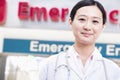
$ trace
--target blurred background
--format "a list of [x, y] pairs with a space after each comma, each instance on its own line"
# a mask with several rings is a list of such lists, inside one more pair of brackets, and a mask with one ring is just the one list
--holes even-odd
[[[0, 53], [5, 55], [18, 57], [19, 56], [26, 56], [26, 60], [27, 59], [32, 57], [28, 57], [29, 55], [31, 56], [44, 58], [54, 54], [57, 54], [58, 52], [67, 50], [69, 46], [71, 46], [74, 42], [74, 38], [70, 28], [68, 24], [68, 19], [70, 11], [73, 6], [79, 0], [0, 0]], [[106, 10], [107, 16], [107, 22], [106, 27], [104, 31], [96, 42], [96, 47], [99, 49], [103, 56], [115, 62], [120, 66], [120, 4], [119, 6], [120, 1], [118, 0], [111, 0], [113, 1], [105, 0], [100, 0], [100, 1], [104, 6]], [[15, 60], [16, 60], [20, 58], [16, 58]], [[13, 64], [16, 62], [12, 62]], [[21, 57], [20, 60], [22, 59]]]

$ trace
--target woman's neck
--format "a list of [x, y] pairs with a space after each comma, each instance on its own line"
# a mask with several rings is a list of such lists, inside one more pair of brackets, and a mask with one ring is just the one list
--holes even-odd
[[95, 45], [87, 45], [89, 46], [83, 45], [78, 45], [74, 44], [74, 48], [77, 53], [79, 54], [83, 64], [84, 65], [89, 57], [90, 57], [94, 50]]

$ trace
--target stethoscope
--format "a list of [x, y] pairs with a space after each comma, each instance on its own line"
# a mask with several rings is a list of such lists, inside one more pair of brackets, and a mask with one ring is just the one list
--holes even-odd
[[[59, 56], [58, 54], [56, 61], [55, 68], [54, 72], [55, 70], [54, 75], [54, 80], [57, 80], [55, 79], [57, 71], [62, 67], [66, 69], [67, 73], [67, 79], [65, 80], [70, 80], [70, 73], [72, 70], [79, 79], [80, 80], [82, 80], [78, 73], [73, 69], [70, 67], [69, 63], [67, 58], [69, 58], [67, 56], [68, 52], [65, 57], [66, 61], [66, 64], [62, 64], [58, 66], [57, 66], [60, 54]], [[103, 58], [101, 61], [103, 65], [105, 77], [105, 80], [108, 80], [108, 78], [106, 66]]]

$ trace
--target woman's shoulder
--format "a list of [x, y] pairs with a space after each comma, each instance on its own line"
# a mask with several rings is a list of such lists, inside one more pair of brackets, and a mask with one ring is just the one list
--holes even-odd
[[110, 72], [112, 69], [113, 73], [115, 71], [120, 73], [120, 67], [116, 64], [118, 63], [116, 63], [110, 59], [104, 58], [104, 62], [106, 67], [107, 67], [107, 70], [108, 68]]
[[105, 63], [108, 65], [114, 66], [118, 67], [118, 66], [114, 61], [110, 59], [104, 58]]
[[108, 78], [113, 78], [110, 80], [117, 79], [115, 80], [120, 80], [120, 68], [116, 63], [109, 59], [104, 58], [104, 61], [105, 69], [107, 72]]

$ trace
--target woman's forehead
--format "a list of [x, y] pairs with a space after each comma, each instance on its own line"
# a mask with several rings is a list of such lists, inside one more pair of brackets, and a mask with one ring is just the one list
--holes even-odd
[[83, 15], [84, 16], [88, 16], [96, 18], [99, 17], [97, 18], [102, 18], [102, 13], [97, 6], [84, 6], [86, 7], [79, 8], [76, 13], [77, 16]]

